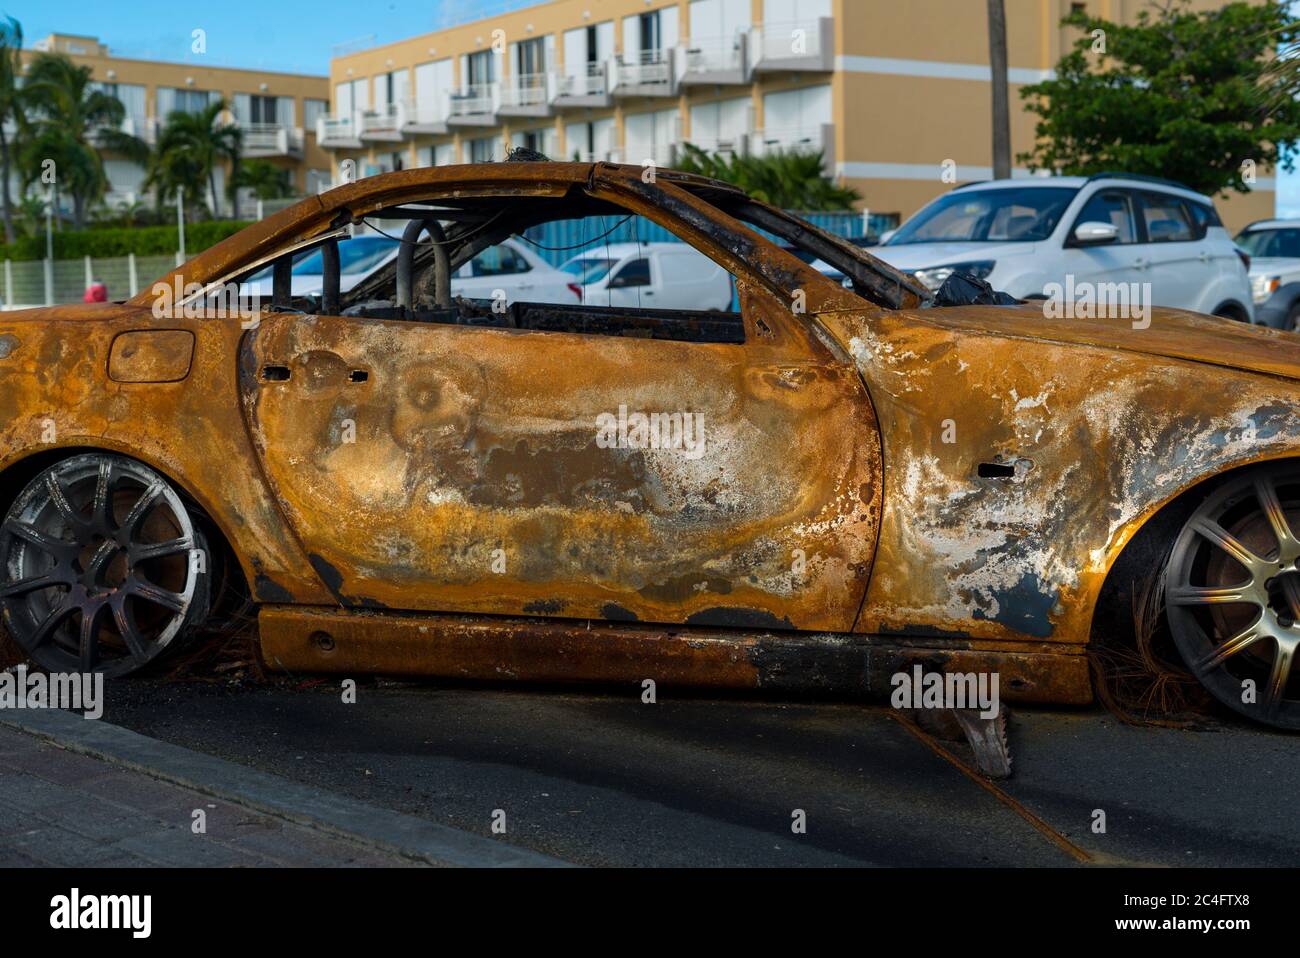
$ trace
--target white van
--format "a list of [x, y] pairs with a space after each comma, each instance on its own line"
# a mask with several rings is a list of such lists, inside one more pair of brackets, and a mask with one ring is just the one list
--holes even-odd
[[582, 300], [586, 305], [660, 309], [729, 310], [733, 299], [732, 278], [727, 271], [684, 242], [597, 244], [562, 265], [560, 269], [571, 275], [582, 290]]

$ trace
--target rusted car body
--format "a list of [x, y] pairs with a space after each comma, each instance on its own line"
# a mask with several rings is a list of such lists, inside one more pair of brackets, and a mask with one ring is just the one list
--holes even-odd
[[[6, 627], [24, 645], [61, 640], [72, 664], [123, 671], [150, 636], [128, 617], [131, 603], [163, 603], [130, 564], [149, 547], [130, 539], [111, 465], [49, 473], [66, 460], [106, 453], [148, 467], [133, 481], [147, 494], [156, 473], [203, 522], [207, 549], [228, 553], [258, 606], [261, 653], [273, 668], [538, 680], [625, 681], [879, 693], [902, 668], [999, 672], [1004, 699], [1081, 704], [1094, 696], [1086, 656], [1102, 591], [1130, 543], [1162, 512], [1271, 462], [1290, 470], [1300, 449], [1300, 338], [1161, 309], [1141, 329], [1127, 319], [1049, 320], [1040, 305], [935, 307], [925, 289], [867, 255], [711, 180], [606, 164], [500, 163], [386, 173], [310, 198], [216, 245], [128, 302], [0, 313], [0, 494], [9, 513], [0, 559]], [[592, 333], [578, 319], [522, 308], [490, 322], [407, 300], [375, 310], [334, 302], [307, 313], [281, 301], [247, 319], [186, 314], [223, 283], [380, 215], [452, 223], [414, 253], [412, 283], [434, 291], [437, 274], [538, 221], [593, 211], [636, 213], [667, 228], [734, 274], [741, 306], [735, 329], [705, 315], [681, 316], [668, 339], [620, 314]], [[1300, 618], [1300, 576], [1286, 534], [1300, 505], [1290, 471], [1278, 478], [1279, 545], [1251, 598], [1271, 628], [1247, 642], [1265, 691], [1254, 717], [1292, 725], [1291, 620]], [[35, 583], [30, 557], [43, 549], [22, 518], [60, 513], [59, 479], [87, 490], [86, 519], [65, 518], [59, 577]], [[688, 451], [624, 442], [636, 415], [700, 416], [702, 442]], [[758, 233], [757, 226], [841, 260], [854, 288], [831, 281]], [[191, 558], [200, 537], [174, 507], [167, 540]], [[172, 568], [169, 595], [194, 596], [194, 570]], [[127, 645], [125, 659], [105, 655], [115, 627]], [[35, 611], [23, 602], [48, 584], [50, 597]], [[602, 421], [620, 441], [601, 443]]]

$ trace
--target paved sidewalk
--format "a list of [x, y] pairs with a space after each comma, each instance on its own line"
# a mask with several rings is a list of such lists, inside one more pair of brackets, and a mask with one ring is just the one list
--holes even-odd
[[[0, 727], [0, 867], [31, 866], [110, 867], [184, 866], [251, 867], [260, 866], [404, 866], [417, 864], [399, 856], [381, 853], [343, 839], [262, 815], [94, 758], [68, 751], [20, 732]], [[193, 833], [194, 811], [205, 813], [206, 834]]]

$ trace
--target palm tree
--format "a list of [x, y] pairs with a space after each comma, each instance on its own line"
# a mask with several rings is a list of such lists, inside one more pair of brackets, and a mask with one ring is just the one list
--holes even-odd
[[1008, 62], [1004, 0], [987, 0], [992, 97], [992, 133], [993, 175], [996, 180], [1011, 177], [1011, 158], [1008, 83]]
[[738, 185], [752, 196], [778, 207], [806, 211], [844, 211], [852, 209], [854, 202], [862, 198], [855, 190], [837, 185], [825, 175], [822, 153], [805, 150], [787, 150], [756, 156], [710, 154], [687, 142], [684, 155], [676, 162], [675, 167], [686, 172], [695, 173]]
[[14, 211], [10, 189], [11, 167], [11, 146], [3, 124], [11, 120], [18, 124], [20, 111], [19, 107], [20, 87], [18, 77], [20, 70], [20, 52], [23, 42], [22, 26], [12, 17], [7, 17], [0, 24], [0, 181], [0, 199], [6, 243], [13, 243], [15, 238]]
[[149, 149], [140, 139], [121, 130], [125, 112], [122, 102], [95, 87], [90, 67], [76, 65], [64, 55], [42, 53], [31, 62], [22, 91], [22, 101], [31, 132], [20, 152], [20, 163], [29, 184], [42, 177], [48, 160], [53, 160], [57, 186], [73, 198], [75, 226], [84, 227], [88, 205], [101, 198], [109, 186], [99, 149], [117, 153], [144, 166]]
[[241, 165], [238, 175], [232, 178], [232, 183], [239, 187], [250, 188], [256, 197], [263, 200], [285, 198], [293, 195], [294, 190], [290, 170], [276, 165], [267, 160], [254, 160]]
[[217, 100], [198, 112], [175, 111], [168, 116], [159, 137], [146, 185], [156, 187], [162, 195], [169, 195], [178, 188], [183, 191], [186, 203], [199, 205], [205, 187], [211, 196], [213, 218], [220, 216], [220, 198], [216, 185], [216, 170], [223, 161], [228, 161], [232, 168], [232, 180], [237, 177], [242, 143], [242, 131], [238, 126], [220, 121], [228, 106], [224, 100]]

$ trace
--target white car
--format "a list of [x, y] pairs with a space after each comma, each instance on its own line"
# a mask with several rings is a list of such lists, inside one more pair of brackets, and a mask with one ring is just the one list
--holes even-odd
[[[455, 271], [451, 279], [451, 294], [469, 299], [492, 299], [502, 290], [507, 300], [559, 304], [573, 304], [581, 301], [580, 291], [570, 275], [552, 266], [523, 243], [508, 239], [479, 253]], [[385, 236], [363, 235], [339, 243], [340, 273], [340, 293], [346, 293], [368, 276], [396, 259], [401, 241]], [[318, 249], [295, 263], [292, 269], [292, 296], [318, 295], [323, 289], [323, 255]], [[272, 279], [269, 268], [251, 277], [248, 283], [261, 298], [270, 299], [272, 292]]]
[[1247, 256], [1237, 249], [1218, 216], [1211, 199], [1171, 182], [1133, 175], [1099, 174], [1090, 177], [1072, 176], [1035, 177], [970, 184], [956, 188], [920, 210], [870, 253], [937, 290], [954, 270], [970, 274], [1019, 299], [1067, 298], [1061, 294], [1088, 284], [1125, 284], [1150, 296], [1147, 306], [1175, 307], [1252, 323], [1255, 311], [1247, 272]]
[[1250, 224], [1237, 235], [1236, 242], [1251, 258], [1249, 273], [1257, 321], [1262, 325], [1293, 331], [1300, 331], [1300, 220], [1265, 220]]
[[560, 267], [581, 290], [584, 303], [594, 306], [725, 311], [731, 308], [733, 297], [732, 279], [727, 271], [687, 244], [670, 242], [626, 243], [597, 244], [566, 262]]

